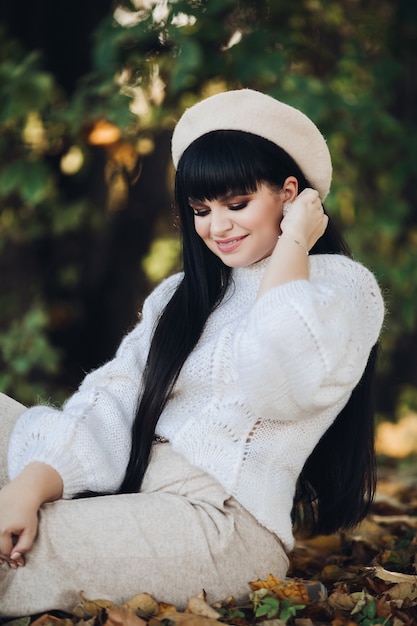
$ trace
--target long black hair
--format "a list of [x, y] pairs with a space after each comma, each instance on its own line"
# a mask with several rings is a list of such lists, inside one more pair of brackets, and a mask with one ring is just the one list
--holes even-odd
[[[231, 271], [207, 247], [195, 231], [193, 214], [188, 200], [212, 200], [229, 193], [244, 194], [254, 192], [262, 182], [280, 190], [288, 176], [296, 176], [300, 191], [310, 185], [293, 159], [275, 144], [256, 135], [240, 131], [225, 130], [207, 133], [195, 141], [185, 150], [178, 164], [175, 181], [175, 198], [181, 226], [183, 262], [183, 279], [161, 315], [154, 332], [143, 377], [142, 392], [133, 426], [130, 458], [119, 494], [139, 491], [148, 462], [157, 422], [169, 398], [184, 362], [197, 343], [209, 315], [221, 301], [231, 280]], [[375, 468], [373, 418], [371, 399], [371, 383], [375, 360], [375, 348], [371, 354], [364, 374], [345, 407], [318, 443], [306, 462], [298, 480], [293, 511], [294, 519], [314, 532], [331, 533], [342, 527], [354, 526], [366, 515], [375, 490]], [[330, 219], [326, 231], [309, 254], [335, 253], [350, 256], [348, 247]]]

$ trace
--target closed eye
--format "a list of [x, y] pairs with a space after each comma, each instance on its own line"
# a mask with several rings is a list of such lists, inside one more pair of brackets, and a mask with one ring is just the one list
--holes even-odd
[[[237, 211], [241, 210], [247, 207], [252, 197], [240, 197], [240, 198], [235, 195], [229, 196], [219, 199], [219, 200], [228, 210]], [[189, 205], [195, 217], [203, 217], [207, 216], [210, 212], [210, 207], [204, 204], [197, 203], [197, 201], [192, 201], [190, 197], [190, 203]]]
[[230, 210], [237, 211], [243, 209], [247, 206], [248, 202], [249, 201], [239, 202], [241, 203], [232, 204], [228, 205], [228, 209]]
[[205, 208], [200, 209], [192, 207], [191, 208], [193, 212], [194, 216], [201, 217], [203, 217], [209, 214], [210, 210]]

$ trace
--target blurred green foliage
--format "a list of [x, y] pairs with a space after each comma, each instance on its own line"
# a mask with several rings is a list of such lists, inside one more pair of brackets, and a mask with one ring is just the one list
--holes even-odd
[[[417, 57], [417, 6], [413, 0], [296, 0], [290, 3], [279, 0], [169, 0], [165, 2], [123, 1], [94, 28], [89, 66], [71, 94], [64, 93], [54, 76], [46, 71], [39, 53], [21, 48], [3, 29], [0, 33], [0, 253], [5, 259], [17, 246], [24, 255], [30, 242], [48, 237], [65, 238], [71, 230], [81, 240], [87, 231], [99, 240], [115, 211], [127, 211], [129, 193], [142, 167], [152, 160], [154, 142], [161, 131], [170, 131], [184, 108], [212, 93], [227, 88], [249, 87], [264, 91], [301, 109], [317, 123], [328, 140], [334, 163], [334, 182], [325, 206], [344, 231], [356, 257], [374, 270], [384, 289], [389, 310], [380, 365], [379, 409], [390, 412], [403, 389], [417, 386], [417, 350], [416, 301], [411, 295], [417, 280], [417, 217], [414, 210], [414, 185], [417, 150], [417, 87], [414, 76]], [[25, 373], [18, 368], [34, 336], [25, 331], [26, 341], [6, 350], [3, 339], [0, 343], [3, 367], [10, 375], [0, 378], [1, 389], [29, 402], [31, 372], [35, 394], [41, 377], [46, 390], [51, 376], [51, 363], [59, 370], [59, 350], [52, 340], [48, 324], [43, 317], [36, 330], [43, 343], [36, 348], [37, 359], [27, 359]], [[26, 328], [31, 315], [39, 309], [39, 297], [46, 297], [43, 312], [51, 317], [51, 304], [34, 275], [23, 296], [15, 285], [5, 284], [0, 293], [0, 335], [13, 337], [17, 327]], [[163, 254], [148, 241], [142, 244], [140, 267], [153, 267], [147, 288], [165, 272], [176, 270], [177, 241], [172, 239], [172, 217], [168, 206], [164, 219], [156, 218], [151, 230], [163, 248]], [[60, 280], [76, 283], [82, 280], [82, 268], [73, 263], [59, 268]], [[96, 162], [103, 162], [101, 195], [94, 197], [89, 186]], [[161, 169], [150, 184], [170, 188], [171, 173]], [[77, 180], [77, 193], [65, 194], [62, 180]], [[147, 220], [153, 215], [152, 198], [147, 198]], [[98, 141], [92, 139], [94, 130], [102, 132]], [[115, 134], [112, 140], [104, 138], [104, 131]], [[157, 269], [158, 255], [164, 265]]]
[[[52, 375], [56, 373], [59, 365], [59, 353], [57, 349], [52, 347], [45, 336], [48, 318], [42, 307], [34, 305], [23, 318], [12, 322], [5, 333], [0, 334], [0, 349], [3, 359], [9, 365], [0, 375], [0, 385], [2, 389], [18, 389], [21, 395], [33, 396], [33, 383], [31, 384], [27, 376], [41, 365], [43, 374]], [[36, 383], [38, 397], [47, 397], [48, 389], [44, 382], [41, 380]]]

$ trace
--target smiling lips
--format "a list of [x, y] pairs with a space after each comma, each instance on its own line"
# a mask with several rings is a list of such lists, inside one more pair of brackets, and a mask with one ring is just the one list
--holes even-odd
[[245, 236], [231, 238], [223, 240], [215, 240], [216, 245], [221, 252], [229, 253], [235, 251], [239, 247], [241, 243], [248, 235], [243, 235]]

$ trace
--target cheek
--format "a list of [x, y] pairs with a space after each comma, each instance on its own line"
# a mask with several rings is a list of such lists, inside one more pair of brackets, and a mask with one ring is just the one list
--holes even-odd
[[199, 237], [203, 239], [207, 237], [208, 236], [209, 228], [208, 224], [206, 224], [202, 218], [195, 218], [194, 221], [194, 227], [196, 232]]

